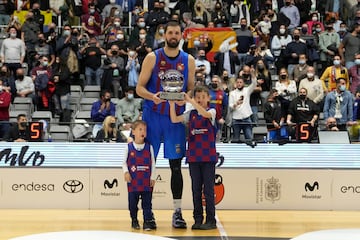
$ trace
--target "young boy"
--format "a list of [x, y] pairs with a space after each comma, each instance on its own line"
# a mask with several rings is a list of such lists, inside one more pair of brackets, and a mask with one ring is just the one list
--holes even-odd
[[[185, 101], [191, 104], [195, 109], [178, 116], [175, 111], [175, 103], [170, 100], [170, 118], [173, 123], [177, 123], [182, 122], [188, 126], [188, 141], [187, 158], [186, 162], [189, 163], [189, 168], [192, 184], [192, 191], [194, 208], [193, 215], [195, 222], [192, 226], [192, 229], [196, 229], [207, 230], [216, 228], [214, 193], [215, 165], [217, 161], [215, 132], [216, 111], [214, 108], [208, 109], [210, 99], [209, 90], [203, 86], [197, 86], [193, 91], [194, 99], [190, 98], [185, 92]], [[206, 218], [204, 223], [202, 200], [202, 191], [204, 193], [206, 204]]]
[[155, 182], [155, 160], [153, 148], [149, 143], [145, 141], [147, 129], [146, 122], [137, 119], [132, 125], [132, 133], [135, 141], [129, 143], [128, 146], [125, 150], [125, 160], [123, 164], [124, 177], [128, 187], [128, 197], [130, 214], [132, 221], [132, 229], [141, 229], [137, 218], [139, 197], [141, 197], [143, 212], [143, 216], [144, 220], [143, 229], [147, 231], [156, 229], [156, 224], [153, 217], [152, 210], [152, 192]]

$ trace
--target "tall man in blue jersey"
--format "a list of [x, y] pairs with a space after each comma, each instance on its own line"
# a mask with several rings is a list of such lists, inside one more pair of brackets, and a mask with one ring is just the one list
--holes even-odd
[[[164, 156], [169, 159], [169, 163], [171, 170], [171, 187], [175, 212], [174, 211], [172, 222], [173, 227], [178, 228], [186, 228], [186, 223], [182, 217], [181, 208], [181, 202], [183, 187], [183, 180], [181, 170], [181, 161], [185, 154], [185, 126], [181, 123], [172, 123], [169, 114], [169, 103], [165, 100], [160, 99], [159, 95], [163, 90], [161, 83], [161, 79], [165, 76], [171, 75], [172, 80], [175, 78], [184, 82], [181, 92], [187, 92], [193, 89], [194, 85], [195, 69], [195, 61], [193, 57], [179, 49], [179, 43], [182, 37], [181, 28], [178, 22], [170, 21], [165, 28], [165, 34], [166, 44], [164, 48], [157, 49], [146, 56], [143, 62], [136, 89], [138, 95], [144, 98], [143, 115], [143, 120], [148, 124], [147, 133], [147, 137], [154, 149], [155, 157], [157, 157], [161, 142], [164, 142]], [[185, 101], [178, 101], [176, 108], [178, 114], [182, 114], [185, 109]]]

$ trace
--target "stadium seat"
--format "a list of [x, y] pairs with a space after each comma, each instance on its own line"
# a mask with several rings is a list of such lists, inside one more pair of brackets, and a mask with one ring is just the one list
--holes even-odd
[[99, 98], [87, 97], [83, 97], [82, 99], [81, 97], [79, 108], [80, 111], [91, 111], [91, 110], [93, 103], [99, 100]]
[[79, 99], [81, 98], [83, 93], [82, 94], [82, 89], [80, 85], [71, 85], [70, 87], [71, 97], [74, 98], [79, 98]]
[[100, 93], [101, 89], [100, 86], [96, 85], [88, 85], [84, 87], [83, 93], [83, 97], [90, 98], [88, 97], [95, 98], [99, 98]]
[[11, 106], [11, 110], [20, 111], [25, 111], [28, 117], [29, 116], [34, 112], [34, 106], [32, 100], [32, 98], [28, 97], [15, 97], [13, 102]]
[[34, 111], [31, 116], [33, 122], [34, 121], [44, 120], [47, 121], [49, 123], [53, 122], [52, 113], [49, 111]]
[[51, 135], [52, 141], [59, 142], [68, 142], [72, 140], [70, 128], [69, 126], [59, 125], [51, 125], [49, 131]]

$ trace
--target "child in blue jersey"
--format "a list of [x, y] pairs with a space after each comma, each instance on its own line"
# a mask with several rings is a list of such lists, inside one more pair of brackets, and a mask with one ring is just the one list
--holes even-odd
[[155, 182], [155, 160], [153, 148], [147, 141], [145, 141], [147, 129], [145, 121], [137, 120], [132, 124], [132, 133], [135, 141], [130, 142], [125, 150], [125, 155], [123, 165], [124, 176], [128, 189], [128, 197], [130, 214], [132, 221], [132, 229], [140, 229], [140, 227], [137, 216], [138, 210], [138, 203], [141, 196], [144, 222], [143, 225], [143, 230], [151, 230], [156, 229], [156, 224], [153, 217], [152, 210], [152, 192]]
[[[197, 86], [193, 91], [194, 98], [189, 97], [185, 92], [185, 100], [195, 108], [180, 115], [176, 115], [175, 103], [170, 100], [170, 115], [172, 123], [177, 123], [182, 122], [188, 126], [188, 146], [186, 156], [187, 157], [186, 161], [189, 165], [189, 169], [192, 185], [193, 206], [194, 204], [193, 217], [196, 222], [192, 225], [192, 229], [208, 230], [216, 228], [214, 192], [215, 169], [215, 165], [217, 161], [215, 132], [216, 110], [208, 107], [210, 100], [209, 90], [203, 86]], [[202, 201], [202, 193], [204, 193], [206, 205], [206, 213], [205, 224], [204, 219]]]

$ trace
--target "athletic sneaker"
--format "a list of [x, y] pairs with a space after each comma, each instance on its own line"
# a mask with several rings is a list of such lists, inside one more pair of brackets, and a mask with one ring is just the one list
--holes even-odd
[[154, 220], [146, 220], [145, 222], [144, 220], [143, 228], [145, 231], [149, 231], [154, 230], [157, 228], [156, 223]]
[[206, 223], [201, 225], [199, 229], [202, 230], [208, 230], [215, 229], [217, 228], [216, 223], [217, 222], [206, 222]]
[[202, 228], [200, 228], [202, 224], [201, 222], [200, 222], [195, 222], [192, 226], [192, 230], [197, 230]]
[[185, 221], [182, 216], [182, 213], [180, 208], [179, 208], [173, 213], [172, 224], [174, 228], [187, 228], [186, 222]]
[[132, 225], [131, 223], [132, 228], [137, 230], [141, 228], [140, 227], [139, 223], [137, 219], [132, 219]]

